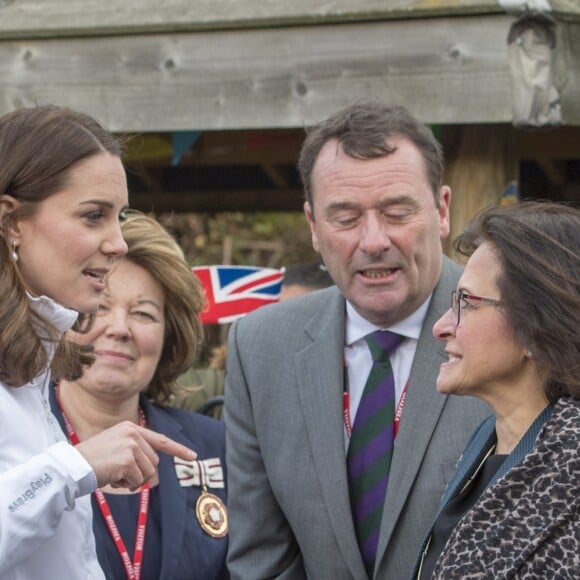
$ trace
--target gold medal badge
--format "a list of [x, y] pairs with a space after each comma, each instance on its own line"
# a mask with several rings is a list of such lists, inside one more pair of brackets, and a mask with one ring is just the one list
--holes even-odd
[[203, 486], [201, 494], [197, 500], [196, 505], [196, 515], [201, 527], [205, 533], [214, 538], [223, 538], [228, 532], [228, 517], [226, 507], [221, 499], [217, 496], [208, 492], [206, 486]]

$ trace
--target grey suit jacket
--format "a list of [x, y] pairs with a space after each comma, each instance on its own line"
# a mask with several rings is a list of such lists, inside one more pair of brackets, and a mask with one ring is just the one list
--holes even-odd
[[[342, 410], [345, 301], [335, 286], [305, 296], [256, 310], [233, 325], [230, 331], [226, 387], [226, 460], [228, 471], [230, 530], [228, 565], [233, 579], [256, 580], [263, 579], [366, 580], [367, 576], [356, 540], [349, 501]], [[436, 393], [435, 382], [440, 364], [445, 358], [443, 347], [431, 335], [433, 324], [449, 306], [450, 297], [461, 269], [445, 258], [442, 276], [431, 300], [412, 367], [402, 419], [395, 445], [379, 541], [375, 578], [397, 580], [410, 574], [422, 539], [433, 518], [445, 486], [459, 456], [474, 429], [491, 411], [482, 403], [468, 397], [446, 397]]]

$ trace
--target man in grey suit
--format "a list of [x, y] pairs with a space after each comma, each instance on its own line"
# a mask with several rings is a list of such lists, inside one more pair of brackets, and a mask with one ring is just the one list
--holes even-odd
[[441, 345], [432, 336], [432, 324], [448, 309], [461, 269], [443, 255], [441, 242], [449, 233], [450, 188], [442, 184], [443, 161], [441, 149], [430, 130], [403, 109], [370, 102], [355, 104], [319, 123], [307, 134], [298, 163], [307, 198], [304, 207], [315, 249], [319, 252], [336, 286], [256, 310], [233, 325], [230, 331], [225, 404], [230, 525], [228, 564], [233, 579], [254, 580], [264, 579], [363, 580], [369, 578], [357, 540], [349, 496], [346, 460], [350, 431], [373, 360], [363, 337], [378, 329], [388, 329], [406, 337], [391, 357], [400, 423], [394, 446], [377, 547], [370, 577], [392, 580], [408, 578], [424, 533], [431, 521], [446, 483], [472, 431], [490, 411], [475, 399], [439, 396], [434, 386], [440, 364], [447, 359]]

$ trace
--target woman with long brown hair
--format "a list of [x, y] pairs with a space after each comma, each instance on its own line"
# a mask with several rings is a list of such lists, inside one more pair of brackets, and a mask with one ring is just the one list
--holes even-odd
[[97, 579], [104, 577], [96, 559], [89, 494], [102, 484], [135, 487], [154, 476], [158, 459], [155, 449], [193, 459], [194, 452], [155, 433], [129, 423], [121, 424], [75, 447], [68, 444], [48, 405], [48, 389], [52, 371], [55, 377], [75, 378], [92, 359], [91, 349], [62, 339], [64, 332], [74, 326], [80, 331], [86, 330], [101, 301], [106, 276], [116, 260], [128, 250], [121, 233], [120, 223], [129, 198], [119, 142], [90, 116], [61, 107], [43, 106], [18, 110], [0, 117], [0, 577], [15, 580], [36, 578]]

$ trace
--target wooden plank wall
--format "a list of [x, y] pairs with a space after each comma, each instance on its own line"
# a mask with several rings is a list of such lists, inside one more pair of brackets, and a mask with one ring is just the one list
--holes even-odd
[[511, 90], [505, 39], [513, 19], [509, 16], [488, 16], [475, 18], [445, 18], [251, 30], [81, 38], [0, 41], [0, 114], [29, 104], [56, 102], [90, 112], [113, 131], [156, 131], [288, 127], [301, 127], [354, 100], [363, 97], [375, 97], [407, 105], [418, 117], [433, 123], [511, 122]]
[[[426, 122], [451, 124], [511, 121], [511, 84], [506, 55], [506, 35], [515, 18], [495, 0], [241, 0], [0, 0], [0, 113], [33, 103], [58, 102], [88, 111], [117, 131], [168, 131], [184, 129], [218, 129], [300, 127], [359, 97], [378, 97], [394, 102], [403, 102]], [[558, 56], [565, 124], [580, 124], [580, 73], [577, 65], [580, 48], [580, 3], [576, 0], [549, 0], [554, 14], [559, 18]]]

